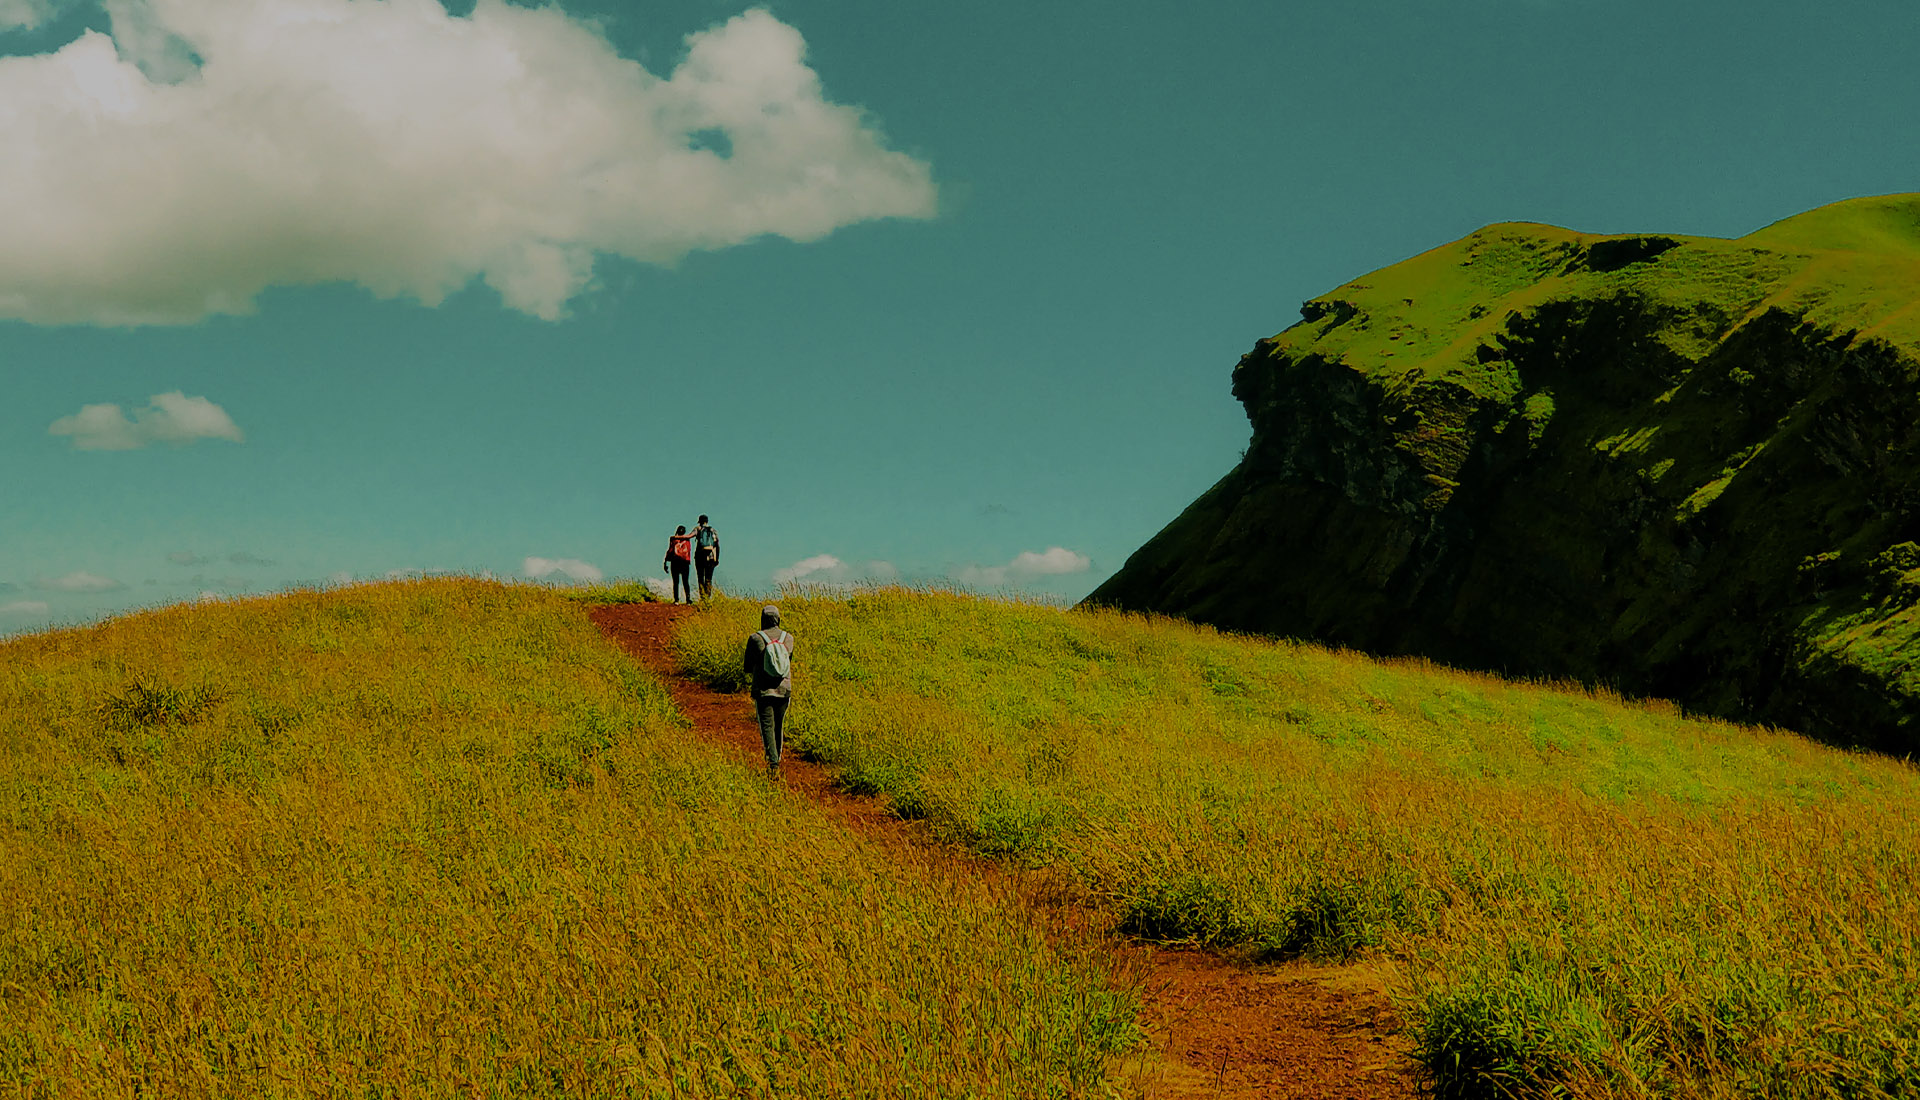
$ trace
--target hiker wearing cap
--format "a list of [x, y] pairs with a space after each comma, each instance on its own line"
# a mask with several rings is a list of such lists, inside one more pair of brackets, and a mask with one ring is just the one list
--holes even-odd
[[684, 525], [678, 525], [674, 535], [670, 537], [663, 565], [668, 571], [672, 579], [673, 602], [679, 602], [681, 590], [685, 590], [688, 604], [693, 602], [693, 591], [689, 576], [692, 554], [692, 539]]
[[709, 517], [703, 514], [698, 517], [698, 523], [693, 532], [694, 548], [694, 564], [701, 600], [710, 600], [713, 594], [713, 577], [717, 566], [719, 554], [719, 540], [716, 532], [709, 522]]
[[782, 753], [784, 718], [791, 696], [791, 659], [795, 643], [793, 636], [780, 628], [780, 612], [776, 605], [763, 607], [761, 614], [761, 629], [749, 637], [744, 654], [744, 669], [751, 680], [751, 689], [760, 726], [770, 777], [778, 777]]

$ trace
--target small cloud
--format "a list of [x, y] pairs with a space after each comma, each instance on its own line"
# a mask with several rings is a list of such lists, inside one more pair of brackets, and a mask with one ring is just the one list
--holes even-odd
[[796, 562], [791, 566], [773, 571], [772, 578], [777, 585], [791, 583], [816, 574], [842, 570], [846, 567], [841, 560], [831, 554], [821, 554]]
[[523, 562], [523, 573], [531, 578], [544, 579], [557, 574], [574, 583], [592, 584], [602, 581], [604, 576], [601, 570], [592, 564], [575, 559], [549, 559], [530, 555]]
[[0, 617], [20, 618], [45, 616], [49, 614], [50, 608], [48, 604], [42, 601], [14, 601], [4, 604], [0, 604]]
[[354, 583], [354, 576], [346, 571], [337, 571], [326, 577], [326, 584], [333, 586], [346, 586]]
[[990, 503], [981, 506], [977, 512], [983, 517], [990, 517], [1009, 516], [1014, 514], [1013, 510], [1004, 504]]
[[177, 551], [167, 554], [167, 560], [176, 565], [187, 567], [191, 567], [211, 563], [213, 559], [209, 557], [202, 557], [188, 551]]
[[41, 589], [70, 592], [100, 592], [117, 590], [124, 587], [119, 581], [83, 571], [75, 571], [60, 577], [49, 579], [43, 578], [36, 581], [34, 586]]
[[273, 560], [267, 559], [245, 552], [236, 552], [228, 555], [227, 559], [230, 564], [249, 566], [271, 566], [278, 564]]
[[55, 5], [49, 0], [0, 0], [0, 32], [17, 29], [32, 29], [52, 16]]
[[1091, 567], [1091, 560], [1088, 556], [1057, 546], [1042, 552], [1027, 551], [1020, 554], [1009, 565], [1009, 570], [1018, 575], [1036, 576], [1073, 574], [1088, 571]]
[[869, 561], [862, 567], [845, 562], [832, 554], [819, 554], [773, 572], [772, 579], [777, 585], [800, 584], [839, 588], [892, 583], [899, 579], [899, 571], [891, 562], [880, 560]]
[[48, 429], [48, 434], [70, 436], [75, 450], [137, 450], [159, 443], [185, 445], [201, 439], [224, 439], [243, 443], [244, 435], [222, 408], [203, 397], [188, 397], [179, 391], [153, 395], [148, 406], [134, 410], [131, 420], [116, 403], [84, 405], [79, 413], [56, 420]]
[[665, 599], [672, 599], [674, 595], [672, 581], [666, 577], [647, 577], [643, 579], [646, 586], [658, 597]]
[[954, 574], [954, 579], [971, 586], [993, 588], [1015, 585], [1043, 577], [1067, 575], [1086, 572], [1091, 568], [1091, 560], [1088, 556], [1057, 546], [1042, 552], [1027, 551], [1017, 555], [1009, 564], [998, 566], [968, 566]]

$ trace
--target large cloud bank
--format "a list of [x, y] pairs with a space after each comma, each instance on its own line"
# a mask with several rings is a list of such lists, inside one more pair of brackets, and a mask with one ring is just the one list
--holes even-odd
[[[451, 17], [437, 0], [110, 0], [113, 36], [91, 31], [54, 53], [0, 61], [0, 285], [0, 316], [42, 323], [187, 323], [214, 313], [246, 313], [266, 286], [347, 281], [433, 305], [478, 276], [514, 308], [551, 320], [589, 283], [598, 252], [659, 264], [771, 234], [806, 242], [864, 218], [932, 216], [936, 199], [927, 164], [889, 148], [860, 110], [826, 101], [797, 31], [758, 9], [688, 38], [688, 56], [666, 80], [619, 56], [600, 33], [558, 10], [480, 0], [469, 17]], [[0, 23], [30, 21], [44, 5], [0, 0]]]

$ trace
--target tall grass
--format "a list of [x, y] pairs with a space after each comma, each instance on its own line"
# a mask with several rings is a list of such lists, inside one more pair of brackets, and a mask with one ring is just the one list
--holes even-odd
[[[799, 645], [791, 728], [797, 747], [835, 765], [849, 788], [874, 791], [978, 851], [1067, 869], [1123, 930], [1147, 939], [1197, 943], [1264, 956], [1377, 957], [1398, 964], [1399, 992], [1430, 1085], [1438, 1096], [1885, 1097], [1920, 1094], [1920, 777], [1904, 762], [1831, 750], [1790, 734], [1685, 719], [1668, 707], [1275, 641], [1232, 637], [1177, 622], [891, 590], [781, 601]], [[757, 605], [719, 602], [683, 627], [677, 642], [689, 663], [722, 679], [738, 658]]]
[[158, 611], [0, 644], [0, 1096], [116, 1096], [1062, 1096], [1103, 1094], [1110, 1057], [1133, 1037], [1129, 988], [1081, 949], [1052, 946], [990, 887], [890, 861], [804, 804], [689, 739], [661, 689], [601, 639], [574, 605], [550, 590], [446, 579]]

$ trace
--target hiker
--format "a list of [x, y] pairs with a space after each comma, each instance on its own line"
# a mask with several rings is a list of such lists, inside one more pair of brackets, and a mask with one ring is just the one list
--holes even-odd
[[780, 628], [780, 612], [777, 606], [767, 605], [761, 611], [761, 629], [749, 637], [744, 654], [744, 668], [751, 679], [751, 690], [762, 735], [770, 779], [778, 779], [782, 754], [784, 717], [790, 700], [791, 688], [791, 658], [795, 643], [794, 637]]
[[720, 543], [716, 532], [709, 522], [709, 517], [703, 514], [698, 517], [698, 523], [694, 530], [694, 562], [701, 600], [711, 600], [713, 593], [713, 578], [718, 562]]
[[692, 539], [684, 525], [678, 525], [674, 535], [670, 537], [663, 565], [671, 574], [673, 589], [673, 602], [678, 603], [681, 590], [685, 589], [688, 603], [693, 603], [693, 592], [689, 576], [692, 553]]

